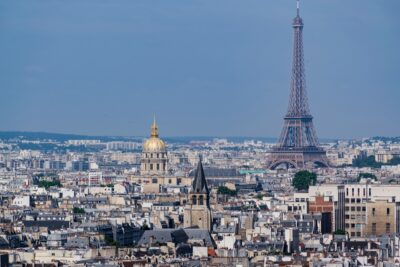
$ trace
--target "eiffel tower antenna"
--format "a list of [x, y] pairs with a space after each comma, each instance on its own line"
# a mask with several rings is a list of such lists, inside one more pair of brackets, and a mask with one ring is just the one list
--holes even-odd
[[300, 2], [299, 0], [295, 1], [297, 2], [297, 16], [299, 16]]

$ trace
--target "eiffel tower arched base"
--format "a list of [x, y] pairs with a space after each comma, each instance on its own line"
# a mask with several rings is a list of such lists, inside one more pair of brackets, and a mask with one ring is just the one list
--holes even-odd
[[287, 169], [291, 168], [300, 169], [311, 169], [317, 167], [329, 167], [328, 159], [324, 150], [318, 148], [310, 151], [300, 151], [298, 150], [294, 151], [283, 149], [281, 150], [277, 149], [271, 152], [268, 160], [267, 167], [272, 170], [282, 167]]

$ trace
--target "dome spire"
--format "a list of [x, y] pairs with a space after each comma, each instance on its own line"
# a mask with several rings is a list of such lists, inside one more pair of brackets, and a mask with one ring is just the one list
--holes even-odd
[[158, 138], [158, 127], [156, 123], [156, 117], [154, 114], [153, 123], [151, 127], [151, 137], [155, 137]]

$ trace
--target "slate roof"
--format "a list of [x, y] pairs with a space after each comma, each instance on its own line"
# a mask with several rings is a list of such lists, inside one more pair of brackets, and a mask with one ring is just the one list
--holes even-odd
[[[241, 178], [243, 175], [240, 174], [236, 169], [232, 168], [221, 168], [209, 167], [205, 167], [204, 170], [206, 177], [213, 178], [218, 177]], [[189, 174], [190, 177], [194, 177], [196, 173], [196, 169], [193, 169]]]
[[38, 227], [36, 228], [42, 227], [46, 227], [50, 230], [68, 229], [70, 226], [70, 222], [68, 221], [64, 221], [51, 220], [47, 221], [23, 221], [24, 226], [27, 228]]
[[207, 182], [205, 176], [204, 171], [201, 160], [200, 158], [199, 160], [195, 175], [194, 180], [192, 185], [193, 193], [202, 193], [209, 194], [209, 190], [207, 184]]
[[213, 241], [207, 229], [195, 229], [189, 228], [191, 229], [162, 229], [148, 230], [144, 232], [137, 245], [144, 245], [149, 244], [149, 242], [153, 237], [153, 242], [164, 243], [170, 242], [179, 243], [184, 243], [191, 240], [204, 240], [206, 246], [214, 246]]

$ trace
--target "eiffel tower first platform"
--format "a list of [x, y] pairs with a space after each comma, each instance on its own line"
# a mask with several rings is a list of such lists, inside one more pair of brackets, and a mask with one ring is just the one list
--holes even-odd
[[294, 39], [293, 48], [293, 55], [292, 72], [290, 96], [288, 110], [284, 120], [284, 125], [278, 143], [273, 147], [268, 159], [268, 168], [275, 169], [279, 167], [305, 169], [317, 166], [328, 167], [328, 161], [325, 150], [320, 146], [313, 123], [313, 118], [309, 109], [306, 88], [303, 50], [302, 33], [304, 24], [299, 14], [299, 3], [297, 0], [297, 15], [293, 20]]

